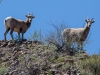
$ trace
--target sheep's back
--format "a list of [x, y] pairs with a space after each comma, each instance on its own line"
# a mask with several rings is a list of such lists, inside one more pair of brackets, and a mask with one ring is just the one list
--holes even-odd
[[62, 34], [66, 41], [75, 41], [73, 42], [78, 41], [79, 41], [82, 36], [84, 28], [69, 28], [65, 29], [62, 33]]

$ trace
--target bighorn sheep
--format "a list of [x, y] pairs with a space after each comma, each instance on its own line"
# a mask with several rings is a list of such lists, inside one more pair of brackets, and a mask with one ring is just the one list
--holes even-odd
[[[77, 42], [79, 46], [83, 47], [81, 46], [83, 46], [83, 43], [86, 39], [90, 30], [90, 28], [92, 24], [92, 23], [96, 22], [92, 19], [94, 18], [85, 20], [86, 22], [86, 24], [84, 28], [70, 28], [64, 29], [63, 33], [62, 31], [62, 36], [64, 37], [65, 41], [69, 43], [69, 46], [70, 44], [71, 46], [72, 42]], [[81, 49], [82, 49], [83, 48], [81, 48]]]
[[30, 26], [33, 18], [35, 18], [35, 16], [33, 16], [33, 15], [29, 13], [29, 14], [25, 16], [27, 17], [26, 21], [16, 19], [12, 17], [7, 17], [4, 21], [6, 27], [6, 31], [4, 33], [4, 39], [6, 42], [6, 35], [9, 31], [10, 29], [10, 34], [12, 39], [14, 39], [13, 36], [13, 32], [17, 32], [18, 34], [18, 38], [20, 41], [20, 33], [22, 33], [22, 41], [23, 39], [24, 34]]

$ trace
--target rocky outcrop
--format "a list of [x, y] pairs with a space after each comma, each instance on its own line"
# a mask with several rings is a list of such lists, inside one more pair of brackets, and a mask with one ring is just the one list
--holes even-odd
[[[46, 45], [41, 42], [35, 41], [28, 41], [26, 40], [22, 42], [18, 41], [13, 41], [11, 40], [6, 42], [6, 44], [3, 40], [1, 41], [0, 42], [0, 64], [2, 64], [7, 68], [7, 72], [3, 75], [49, 75], [47, 74], [56, 75], [81, 75], [81, 73], [80, 73], [78, 68], [76, 67], [72, 67], [72, 66], [68, 69], [66, 68], [66, 70], [62, 70], [62, 66], [63, 67], [67, 67], [64, 65], [69, 64], [73, 65], [75, 61], [74, 59], [68, 58], [64, 58], [65, 56], [65, 54], [57, 53], [53, 50], [50, 50], [54, 48], [50, 47], [48, 50], [48, 47]], [[58, 62], [57, 60], [60, 60], [60, 58], [61, 54], [64, 59], [61, 59], [61, 61], [62, 62], [57, 63]], [[57, 61], [57, 62], [54, 62], [56, 61]]]

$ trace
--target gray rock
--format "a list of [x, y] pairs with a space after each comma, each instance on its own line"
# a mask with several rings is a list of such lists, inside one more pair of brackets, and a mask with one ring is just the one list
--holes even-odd
[[0, 57], [3, 57], [5, 54], [6, 53], [0, 53]]
[[3, 42], [5, 43], [2, 43], [1, 47], [5, 47], [9, 44], [7, 42]]
[[12, 47], [16, 44], [15, 43], [9, 42], [7, 46], [8, 47]]

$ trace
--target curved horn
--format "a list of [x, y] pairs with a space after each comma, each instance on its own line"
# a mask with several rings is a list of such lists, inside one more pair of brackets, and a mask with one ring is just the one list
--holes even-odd
[[28, 15], [30, 15], [30, 13], [28, 11]]
[[88, 20], [88, 17], [87, 18]]
[[89, 20], [89, 17], [86, 18]]

